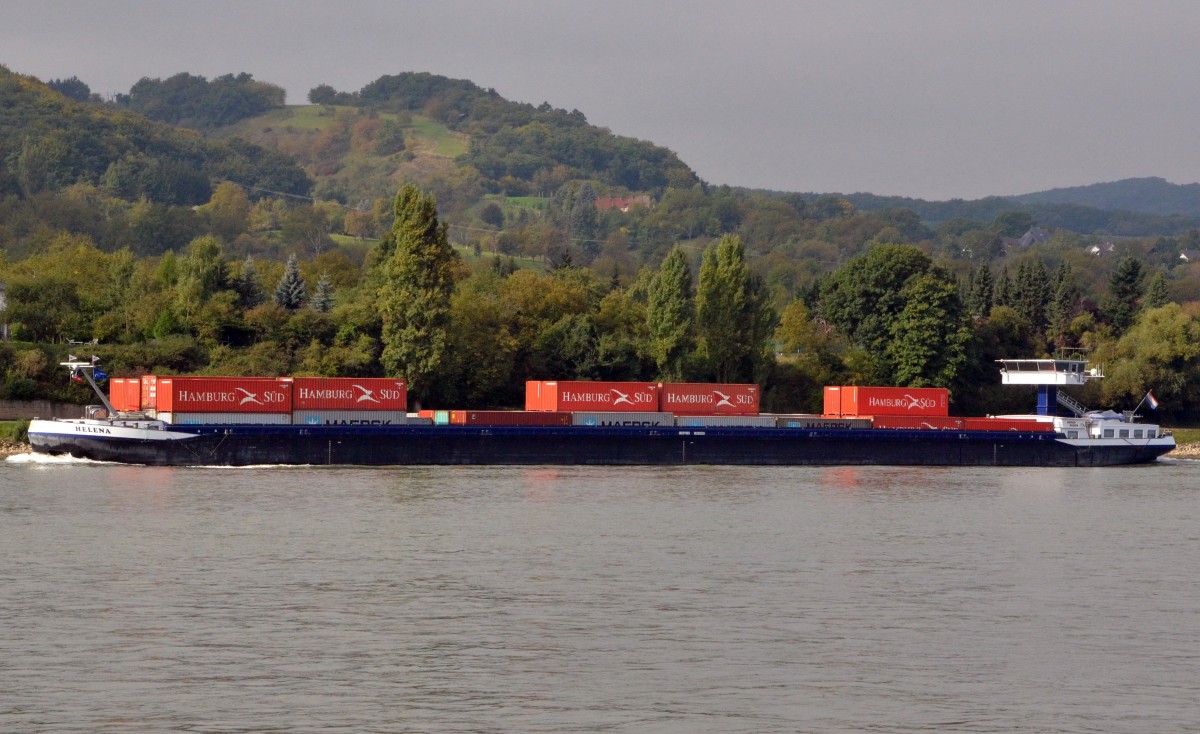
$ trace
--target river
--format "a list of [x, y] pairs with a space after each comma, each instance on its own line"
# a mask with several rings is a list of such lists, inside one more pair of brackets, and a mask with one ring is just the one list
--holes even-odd
[[0, 731], [10, 732], [1138, 732], [1194, 731], [1200, 715], [1200, 462], [1178, 461], [1115, 469], [859, 468], [141, 468], [15, 456], [0, 464]]

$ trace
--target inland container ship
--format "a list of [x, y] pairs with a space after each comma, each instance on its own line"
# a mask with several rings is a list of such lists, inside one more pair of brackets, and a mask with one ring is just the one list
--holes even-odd
[[77, 420], [32, 420], [28, 436], [34, 452], [134, 464], [184, 466], [309, 465], [821, 465], [1106, 466], [1149, 463], [1176, 447], [1173, 436], [1156, 424], [1138, 422], [1136, 412], [1089, 411], [1058, 389], [1102, 376], [1080, 359], [1000, 360], [1003, 383], [1037, 386], [1036, 414], [963, 418], [949, 415], [945, 388], [827, 386], [822, 414], [761, 414], [758, 385], [671, 383], [530, 381], [526, 388], [525, 411], [457, 410], [407, 412], [406, 381], [383, 378], [277, 378], [148, 376], [111, 379], [108, 397], [95, 384], [94, 362], [68, 361], [73, 377], [91, 383], [102, 403]]

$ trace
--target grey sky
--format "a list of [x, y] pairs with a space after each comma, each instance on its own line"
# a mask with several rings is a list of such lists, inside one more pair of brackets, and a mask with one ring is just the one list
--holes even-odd
[[1200, 181], [1200, 88], [1200, 3], [1187, 1], [1091, 2], [942, 0], [794, 2], [658, 2], [611, 0], [596, 3], [511, 0], [504, 2], [290, 1], [0, 0], [0, 65], [44, 80], [77, 76], [102, 95], [126, 91], [142, 76], [162, 78], [184, 71], [209, 77], [245, 71], [287, 89], [289, 103], [304, 103], [309, 89], [323, 82], [350, 92], [385, 74], [419, 70], [470, 80], [514, 100], [580, 109], [593, 124], [669, 147], [709, 182], [803, 192], [865, 191], [940, 199], [1018, 193], [1139, 176], [1161, 176], [1179, 184]]

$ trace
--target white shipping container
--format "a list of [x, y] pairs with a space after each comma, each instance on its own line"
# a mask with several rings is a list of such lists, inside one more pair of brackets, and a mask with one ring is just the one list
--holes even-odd
[[245, 425], [286, 425], [291, 423], [291, 415], [287, 413], [195, 413], [161, 412], [156, 416], [159, 420], [176, 425], [238, 424]]
[[772, 428], [776, 427], [776, 420], [774, 416], [715, 415], [713, 416], [676, 416], [675, 425], [682, 427], [751, 427], [762, 428], [767, 427]]
[[359, 411], [337, 410], [308, 410], [304, 411], [293, 411], [291, 423], [299, 425], [405, 425], [408, 421], [407, 413], [403, 411]]
[[572, 426], [636, 427], [674, 426], [674, 414], [659, 412], [573, 412], [572, 417]]

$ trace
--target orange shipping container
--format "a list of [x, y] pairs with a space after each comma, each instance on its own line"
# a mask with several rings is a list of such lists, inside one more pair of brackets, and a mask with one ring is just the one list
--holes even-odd
[[948, 416], [948, 390], [944, 388], [918, 388], [855, 386], [841, 386], [840, 415], [883, 416]]
[[115, 410], [123, 412], [132, 412], [139, 411], [141, 407], [141, 382], [139, 378], [110, 378], [109, 385], [109, 400]]
[[659, 401], [658, 385], [653, 383], [568, 381], [526, 381], [526, 410], [537, 411], [644, 412], [657, 412]]
[[157, 411], [162, 412], [185, 413], [291, 413], [293, 383], [289, 381], [266, 378], [173, 376], [159, 378], [157, 388]]
[[157, 376], [149, 375], [145, 375], [140, 378], [141, 392], [140, 406], [142, 410], [153, 410], [157, 408]]
[[296, 377], [291, 379], [293, 383], [293, 410], [302, 411], [318, 410], [389, 411], [405, 411], [407, 407], [407, 384], [405, 379], [375, 378], [348, 378]]
[[838, 417], [842, 416], [841, 403], [841, 392], [842, 388], [839, 386], [824, 386], [824, 399], [823, 416], [829, 416]]
[[659, 411], [682, 415], [755, 415], [759, 414], [760, 390], [757, 384], [666, 383], [659, 383], [660, 404]]

